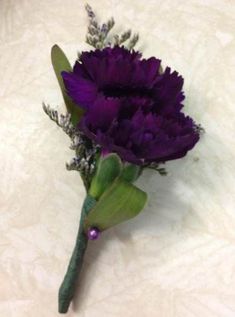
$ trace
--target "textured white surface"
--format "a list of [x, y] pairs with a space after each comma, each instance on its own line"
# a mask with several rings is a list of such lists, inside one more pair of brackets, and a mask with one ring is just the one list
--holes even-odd
[[[185, 159], [167, 164], [170, 175], [164, 178], [147, 171], [138, 184], [149, 192], [149, 202], [143, 213], [135, 219], [103, 234], [100, 240], [91, 244], [86, 256], [85, 265], [75, 303], [67, 317], [199, 317], [235, 317], [235, 131], [234, 57], [235, 53], [234, 31], [235, 4], [234, 0], [164, 0], [120, 0], [92, 0], [91, 4], [101, 19], [114, 15], [119, 31], [129, 27], [140, 32], [141, 39], [139, 46], [146, 56], [156, 55], [163, 60], [163, 65], [169, 65], [176, 69], [185, 77], [186, 111], [205, 127], [207, 135]], [[84, 39], [87, 25], [87, 18], [83, 8], [85, 1], [73, 0], [0, 0], [0, 67], [1, 71], [0, 88], [0, 150], [1, 154], [0, 175], [0, 202], [1, 206], [0, 223], [0, 317], [57, 317], [57, 291], [65, 271], [74, 243], [84, 191], [79, 175], [65, 170], [64, 162], [70, 159], [69, 140], [42, 112], [40, 101], [44, 100], [53, 105], [62, 104], [62, 99], [50, 63], [50, 47], [57, 42], [65, 51], [71, 60], [75, 59], [77, 50], [87, 49]]]

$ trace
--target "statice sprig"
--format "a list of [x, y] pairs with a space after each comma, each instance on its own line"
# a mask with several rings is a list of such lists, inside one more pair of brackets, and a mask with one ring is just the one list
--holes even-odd
[[113, 36], [114, 41], [114, 45], [121, 45], [131, 37], [131, 30], [129, 30], [123, 33], [119, 36], [120, 35], [116, 34]]
[[75, 128], [71, 121], [71, 116], [69, 113], [63, 114], [58, 114], [58, 111], [43, 103], [43, 108], [44, 112], [48, 115], [50, 119], [56, 123], [71, 139], [71, 143], [70, 148], [75, 151], [75, 155], [70, 161], [66, 163], [66, 170], [75, 170], [79, 171], [83, 179], [86, 188], [88, 188], [90, 183], [91, 178], [95, 170], [95, 166], [96, 158], [100, 150], [98, 145], [93, 142], [86, 137], [82, 132]]
[[88, 15], [89, 21], [88, 29], [88, 33], [86, 37], [86, 41], [87, 43], [95, 48], [100, 49], [104, 48], [107, 44], [106, 41], [108, 34], [113, 27], [115, 23], [115, 22], [113, 18], [111, 18], [105, 23], [100, 26], [98, 22], [95, 14], [91, 7], [87, 4], [85, 7]]
[[200, 136], [204, 135], [205, 133], [206, 132], [204, 127], [200, 124], [199, 124], [195, 126], [196, 131], [200, 134]]
[[52, 121], [54, 121], [68, 136], [72, 138], [72, 137], [75, 133], [75, 129], [71, 122], [71, 114], [69, 113], [64, 114], [66, 115], [60, 114], [58, 114], [58, 111], [43, 103], [42, 106], [44, 111]]
[[146, 168], [152, 169], [159, 173], [162, 176], [166, 176], [168, 174], [167, 170], [163, 167], [161, 167], [158, 163], [154, 162], [150, 162], [152, 163], [145, 165]]
[[127, 46], [129, 50], [132, 50], [135, 46], [137, 43], [139, 39], [139, 35], [137, 34], [138, 33], [134, 34], [132, 38], [130, 40], [128, 46]]
[[86, 38], [86, 42], [90, 45], [97, 49], [101, 49], [105, 47], [110, 46], [121, 45], [128, 40], [130, 41], [126, 44], [126, 47], [130, 50], [134, 48], [137, 42], [138, 42], [139, 36], [138, 34], [134, 34], [132, 38], [131, 37], [131, 30], [128, 30], [122, 33], [121, 35], [115, 34], [109, 38], [108, 37], [108, 36], [110, 32], [113, 28], [115, 24], [115, 20], [111, 17], [107, 22], [100, 25], [99, 24], [97, 20], [96, 16], [93, 10], [90, 5], [87, 4], [85, 7], [88, 15], [89, 20], [88, 31]]

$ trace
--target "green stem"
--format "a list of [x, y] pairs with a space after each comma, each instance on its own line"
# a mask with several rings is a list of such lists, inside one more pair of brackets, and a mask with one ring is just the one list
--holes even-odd
[[77, 280], [82, 267], [83, 259], [87, 245], [88, 241], [86, 234], [84, 232], [84, 221], [91, 208], [95, 205], [96, 201], [93, 197], [87, 195], [84, 201], [82, 209], [78, 233], [75, 246], [73, 252], [68, 268], [63, 281], [60, 287], [59, 292], [59, 313], [67, 313], [70, 303], [73, 298], [75, 292]]
[[89, 189], [89, 184], [90, 186], [89, 181], [86, 176], [83, 172], [80, 172], [80, 175], [82, 179], [86, 192], [87, 193]]

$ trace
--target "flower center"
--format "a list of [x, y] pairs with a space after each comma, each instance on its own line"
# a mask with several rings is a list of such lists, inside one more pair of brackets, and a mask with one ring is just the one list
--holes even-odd
[[141, 87], [142, 88], [137, 87], [133, 87], [117, 86], [105, 86], [105, 87], [101, 89], [101, 90], [106, 97], [115, 97], [119, 98], [124, 97], [130, 97], [135, 96], [144, 97], [146, 96], [151, 97], [151, 92], [149, 89]]

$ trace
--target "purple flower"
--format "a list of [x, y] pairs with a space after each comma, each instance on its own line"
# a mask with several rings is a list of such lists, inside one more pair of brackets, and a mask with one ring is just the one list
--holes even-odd
[[186, 116], [181, 112], [183, 105], [184, 95], [182, 91], [183, 79], [176, 71], [171, 72], [168, 66], [162, 74], [159, 69], [161, 61], [153, 57], [146, 59], [141, 59], [141, 53], [117, 47], [87, 52], [83, 52], [79, 61], [75, 65], [71, 73], [63, 72], [62, 75], [68, 95], [80, 106], [86, 110], [85, 114], [79, 124], [79, 128], [84, 132], [86, 136], [100, 145], [105, 152], [116, 152], [123, 160], [138, 164], [147, 164], [153, 162], [162, 162], [183, 157], [199, 141], [199, 133], [196, 125], [190, 117]]

